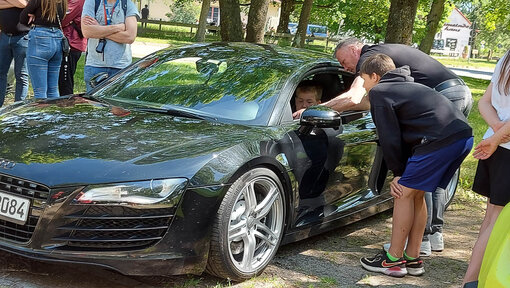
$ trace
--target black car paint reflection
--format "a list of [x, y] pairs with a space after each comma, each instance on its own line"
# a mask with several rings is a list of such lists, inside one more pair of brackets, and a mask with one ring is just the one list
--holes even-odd
[[[300, 81], [314, 75], [333, 75], [339, 81], [335, 87], [346, 90], [353, 77], [328, 56], [298, 50], [243, 43], [212, 43], [159, 51], [135, 63], [96, 88], [91, 95], [69, 96], [47, 101], [16, 103], [0, 110], [0, 158], [16, 162], [12, 169], [0, 169], [0, 192], [30, 198], [33, 206], [28, 224], [22, 225], [14, 224], [4, 218], [0, 219], [0, 249], [41, 260], [71, 262], [100, 265], [133, 275], [202, 273], [208, 264], [213, 226], [219, 208], [235, 181], [256, 167], [264, 167], [276, 173], [284, 191], [285, 223], [281, 243], [288, 243], [323, 232], [391, 208], [391, 198], [387, 192], [386, 173], [376, 141], [375, 128], [367, 112], [342, 113], [343, 124], [339, 127], [315, 128], [309, 133], [300, 132], [300, 124], [290, 116], [294, 90]], [[77, 199], [91, 186], [173, 178], [186, 178], [188, 183], [184, 190], [175, 192], [164, 202], [148, 205], [129, 203], [80, 203]]]

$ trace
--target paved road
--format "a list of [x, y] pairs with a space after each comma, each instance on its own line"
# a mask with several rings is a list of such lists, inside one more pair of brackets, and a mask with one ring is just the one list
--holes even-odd
[[449, 67], [453, 72], [460, 76], [463, 76], [475, 78], [479, 79], [490, 80], [492, 77], [493, 71], [481, 70], [465, 68]]
[[165, 44], [146, 42], [142, 42], [136, 41], [131, 45], [132, 55], [134, 57], [141, 58], [145, 56], [161, 49], [163, 49], [170, 46], [169, 44]]

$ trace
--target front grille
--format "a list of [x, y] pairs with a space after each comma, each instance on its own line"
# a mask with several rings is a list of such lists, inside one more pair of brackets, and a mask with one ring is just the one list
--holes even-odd
[[167, 231], [174, 214], [174, 208], [146, 209], [137, 209], [129, 207], [119, 206], [108, 206], [98, 205], [91, 206], [81, 212], [65, 216], [68, 220], [66, 225], [57, 228], [65, 233], [52, 240], [67, 241], [66, 245], [59, 249], [102, 250], [121, 250], [142, 249], [147, 247], [153, 245], [162, 238]]
[[4, 220], [0, 220], [0, 239], [5, 239], [22, 243], [28, 242], [31, 238], [49, 196], [49, 189], [41, 185], [35, 183], [12, 177], [0, 174], [0, 191], [6, 193], [27, 198], [31, 200], [31, 206], [27, 220], [27, 222], [23, 225], [17, 224]]

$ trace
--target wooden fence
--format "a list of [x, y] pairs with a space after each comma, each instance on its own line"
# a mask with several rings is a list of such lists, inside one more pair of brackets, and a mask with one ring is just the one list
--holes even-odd
[[[175, 22], [159, 20], [145, 19], [139, 19], [139, 21], [144, 27], [144, 23], [154, 24], [158, 25], [160, 31], [162, 30], [162, 26], [168, 26], [185, 27], [190, 28], [189, 34], [194, 34], [198, 28], [199, 24], [192, 24]], [[289, 42], [292, 42], [294, 35], [292, 34], [286, 33], [266, 32], [265, 37], [267, 43], [277, 43], [279, 40], [284, 39]], [[333, 40], [329, 37], [307, 36], [305, 39], [305, 43], [309, 44], [315, 41], [323, 41], [326, 50]], [[218, 33], [220, 30], [220, 26], [210, 25], [206, 25], [206, 31], [212, 33]]]

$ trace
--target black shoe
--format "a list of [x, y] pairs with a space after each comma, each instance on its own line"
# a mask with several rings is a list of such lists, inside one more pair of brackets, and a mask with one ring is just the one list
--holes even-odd
[[419, 256], [418, 258], [417, 258], [413, 260], [405, 259], [406, 260], [406, 264], [405, 264], [408, 274], [414, 276], [420, 276], [424, 274], [425, 272], [424, 266], [423, 262]]
[[390, 276], [397, 277], [404, 277], [407, 273], [406, 264], [405, 266], [406, 262], [403, 257], [395, 261], [391, 261], [387, 256], [386, 252], [382, 251], [373, 257], [369, 258], [370, 257], [365, 257], [360, 259], [361, 265], [367, 270], [373, 272], [377, 272], [385, 274]]
[[473, 282], [469, 282], [464, 285], [463, 288], [477, 288], [478, 286], [478, 281], [471, 281]]

